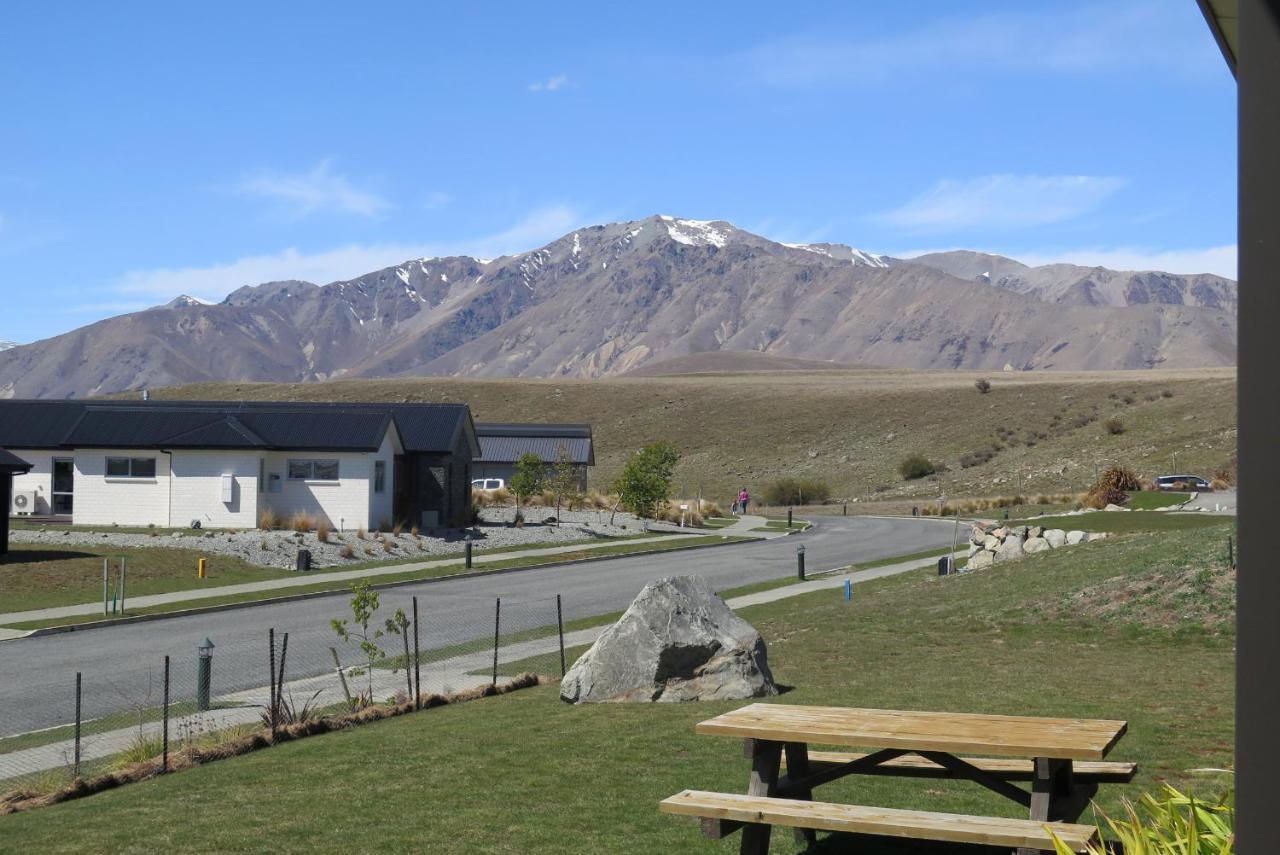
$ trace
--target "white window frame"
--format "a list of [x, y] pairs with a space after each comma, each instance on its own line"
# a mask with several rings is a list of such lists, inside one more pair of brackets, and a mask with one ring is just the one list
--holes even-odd
[[[286, 461], [286, 478], [290, 481], [316, 482], [323, 483], [337, 483], [340, 479], [340, 460], [335, 458], [291, 458]], [[323, 464], [331, 464], [334, 470], [334, 476], [330, 478], [316, 476], [316, 471]], [[307, 475], [294, 475], [295, 467], [306, 466]]]
[[[109, 479], [148, 480], [153, 480], [157, 477], [156, 470], [156, 457], [137, 457], [107, 456], [105, 460], [104, 476]], [[128, 474], [114, 474], [110, 472], [112, 461], [127, 461]], [[149, 463], [151, 471], [145, 474], [137, 474], [135, 470], [138, 463]]]

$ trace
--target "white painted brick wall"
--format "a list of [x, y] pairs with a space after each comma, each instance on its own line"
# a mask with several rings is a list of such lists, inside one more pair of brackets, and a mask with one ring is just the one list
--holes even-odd
[[[150, 524], [166, 526], [169, 520], [169, 456], [157, 451], [117, 450], [94, 450], [75, 451], [75, 478], [73, 523], [77, 525], [111, 525], [145, 526]], [[106, 457], [151, 457], [156, 459], [156, 478], [106, 478]]]
[[[173, 479], [170, 510], [167, 525], [186, 528], [194, 520], [200, 520], [202, 527], [241, 528], [256, 528], [258, 505], [257, 479], [259, 454], [209, 451], [174, 451], [172, 461]], [[232, 503], [222, 502], [222, 477], [224, 473], [233, 475], [235, 482]]]
[[[52, 460], [56, 453], [51, 451], [16, 450], [11, 453], [34, 466], [29, 473], [13, 476], [13, 492], [27, 492], [34, 491], [38, 493], [35, 512], [41, 514], [51, 514]], [[56, 456], [70, 456], [63, 453]], [[8, 512], [7, 508], [3, 511]]]
[[[383, 521], [387, 521], [394, 525], [393, 513], [394, 475], [394, 457], [400, 450], [400, 444], [393, 425], [389, 430], [377, 454], [373, 456], [369, 463], [369, 525], [381, 527]], [[373, 465], [378, 459], [384, 462], [386, 473], [385, 488], [382, 493], [374, 492]]]
[[[261, 496], [262, 506], [272, 508], [278, 516], [286, 518], [299, 511], [315, 515], [324, 514], [336, 530], [340, 524], [347, 530], [370, 526], [370, 494], [372, 486], [372, 462], [374, 455], [366, 453], [336, 453], [272, 452], [265, 455], [267, 473], [275, 472], [281, 476], [282, 488], [280, 493], [266, 493]], [[337, 459], [339, 463], [339, 482], [288, 481], [287, 463], [288, 459]]]

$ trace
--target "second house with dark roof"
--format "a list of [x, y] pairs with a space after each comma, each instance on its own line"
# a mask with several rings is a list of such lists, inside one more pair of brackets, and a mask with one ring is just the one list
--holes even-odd
[[63, 401], [0, 401], [0, 444], [31, 465], [30, 472], [14, 476], [13, 490], [32, 513], [69, 519], [73, 524], [129, 526], [255, 528], [266, 511], [281, 519], [301, 512], [326, 520], [334, 528], [384, 529], [396, 523], [428, 529], [469, 525], [472, 462], [482, 451], [468, 406], [456, 404], [356, 404]]

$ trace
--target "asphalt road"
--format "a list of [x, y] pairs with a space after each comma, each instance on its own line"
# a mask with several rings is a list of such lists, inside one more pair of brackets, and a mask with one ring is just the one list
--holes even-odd
[[[214, 641], [213, 695], [268, 683], [268, 627], [289, 635], [287, 679], [323, 673], [334, 668], [328, 647], [337, 646], [345, 665], [359, 658], [337, 641], [329, 620], [349, 615], [349, 595], [337, 594], [311, 599], [0, 642], [0, 737], [73, 721], [75, 673], [83, 672], [84, 719], [160, 703], [164, 655], [171, 656], [173, 700], [190, 700], [195, 692], [196, 647], [207, 637]], [[418, 595], [423, 650], [493, 637], [496, 598], [502, 598], [502, 633], [556, 624], [555, 595], [562, 595], [565, 621], [624, 609], [646, 582], [665, 576], [697, 573], [719, 590], [794, 574], [797, 545], [805, 545], [807, 570], [813, 571], [951, 545], [953, 520], [819, 516], [813, 529], [801, 535], [707, 549], [618, 559], [398, 587], [381, 591], [380, 621]]]

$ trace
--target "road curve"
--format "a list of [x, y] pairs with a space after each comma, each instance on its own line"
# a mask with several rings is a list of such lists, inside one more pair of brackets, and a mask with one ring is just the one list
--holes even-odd
[[[345, 664], [355, 659], [336, 640], [329, 620], [349, 614], [345, 593], [324, 597], [0, 642], [0, 737], [66, 723], [74, 708], [75, 672], [84, 673], [84, 718], [160, 703], [159, 676], [165, 654], [172, 657], [174, 699], [189, 699], [195, 688], [196, 647], [207, 637], [214, 641], [214, 694], [266, 684], [268, 671], [267, 628], [289, 633], [288, 678], [332, 670], [329, 646], [338, 646]], [[503, 598], [502, 633], [555, 623], [555, 595], [562, 594], [565, 621], [624, 609], [646, 582], [665, 576], [698, 573], [719, 590], [794, 574], [797, 545], [804, 544], [809, 572], [950, 545], [954, 531], [952, 520], [856, 517], [816, 517], [814, 528], [804, 534], [702, 550], [623, 557], [612, 560], [402, 586], [382, 591], [381, 621], [400, 605], [408, 612], [411, 596], [418, 595], [424, 650], [493, 636], [495, 598]]]

